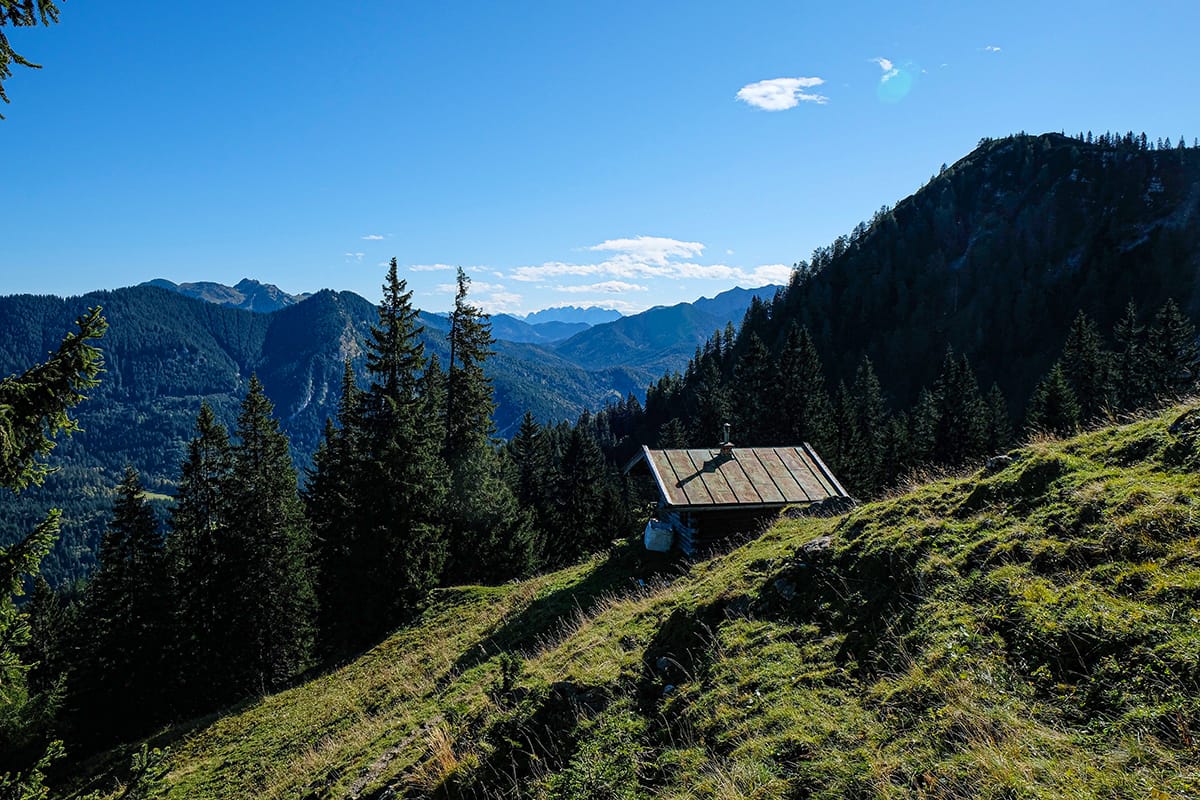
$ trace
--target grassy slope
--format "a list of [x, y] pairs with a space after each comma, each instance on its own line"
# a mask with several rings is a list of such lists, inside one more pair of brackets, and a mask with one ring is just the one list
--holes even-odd
[[[1140, 422], [1025, 448], [1012, 465], [993, 475], [941, 480], [835, 519], [786, 520], [752, 542], [683, 571], [659, 572], [631, 545], [602, 560], [506, 587], [444, 590], [419, 626], [402, 631], [344, 669], [247, 706], [175, 740], [163, 776], [145, 789], [171, 798], [466, 796], [631, 797], [1194, 797], [1200, 794], [1200, 547], [1200, 410], [1182, 407]], [[498, 652], [518, 653], [521, 673], [505, 685]]]

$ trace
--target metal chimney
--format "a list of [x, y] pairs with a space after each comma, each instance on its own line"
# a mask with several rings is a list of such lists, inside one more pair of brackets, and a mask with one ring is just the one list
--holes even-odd
[[724, 440], [720, 445], [720, 453], [721, 457], [726, 458], [732, 457], [734, 444], [730, 440], [730, 431], [731, 427], [729, 423], [724, 423], [723, 427], [724, 431]]

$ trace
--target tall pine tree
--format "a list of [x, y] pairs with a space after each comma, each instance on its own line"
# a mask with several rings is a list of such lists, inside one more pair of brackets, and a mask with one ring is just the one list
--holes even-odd
[[98, 559], [98, 568], [88, 587], [83, 615], [83, 657], [72, 681], [72, 701], [77, 736], [90, 741], [114, 741], [118, 737], [131, 735], [162, 716], [165, 693], [164, 679], [169, 626], [164, 544], [154, 512], [148, 507], [137, 471], [128, 466], [117, 491], [112, 520], [102, 538]]
[[776, 422], [773, 439], [780, 444], [795, 444], [808, 441], [822, 453], [830, 449], [834, 441], [833, 416], [821, 359], [808, 329], [792, 324], [778, 362], [778, 370], [773, 394], [772, 415]]
[[1082, 419], [1093, 419], [1114, 402], [1114, 388], [1112, 384], [1113, 358], [1106, 349], [1095, 323], [1081, 310], [1073, 321], [1065, 343], [1060, 361], [1064, 375], [1070, 384], [1080, 407]]
[[312, 664], [316, 607], [311, 562], [311, 535], [298, 494], [297, 479], [286, 440], [273, 413], [273, 408], [256, 376], [252, 376], [238, 419], [229, 484], [225, 490], [228, 507], [224, 547], [226, 590], [235, 601], [240, 612], [229, 624], [226, 668], [234, 685], [243, 691], [270, 690], [281, 687]]
[[428, 410], [420, 391], [426, 364], [417, 317], [406, 282], [398, 277], [396, 260], [391, 259], [376, 322], [368, 342], [367, 371], [370, 382], [364, 394], [353, 434], [360, 460], [353, 493], [352, 561], [362, 565], [353, 597], [347, 604], [357, 611], [342, 623], [347, 626], [346, 635], [363, 644], [415, 613], [442, 576], [447, 547], [443, 521], [449, 476], [440, 452], [444, 443], [439, 425], [426, 425], [422, 415]]
[[1177, 399], [1195, 390], [1200, 350], [1197, 346], [1195, 327], [1179, 309], [1173, 300], [1169, 299], [1156, 314], [1148, 331], [1145, 352], [1151, 392], [1156, 399]]
[[446, 576], [447, 582], [496, 581], [508, 579], [532, 570], [534, 540], [529, 514], [520, 508], [504, 475], [506, 466], [492, 439], [494, 428], [492, 417], [495, 407], [493, 387], [483, 368], [493, 345], [489, 317], [468, 300], [470, 281], [460, 266], [457, 275], [457, 289], [454, 308], [450, 316], [450, 358], [446, 386], [445, 441], [443, 455], [450, 469], [453, 500], [446, 509], [450, 554]]
[[188, 667], [176, 671], [170, 679], [175, 703], [183, 711], [196, 711], [214, 707], [228, 696], [228, 690], [213, 683], [212, 677], [221, 675], [223, 668], [223, 643], [227, 626], [238, 613], [237, 607], [225, 591], [220, 572], [225, 566], [222, 550], [228, 516], [225, 492], [230, 480], [231, 466], [230, 445], [227, 431], [216, 419], [211, 407], [203, 403], [197, 419], [195, 436], [188, 445], [170, 518], [171, 533], [167, 542], [167, 563], [173, 606], [171, 660]]

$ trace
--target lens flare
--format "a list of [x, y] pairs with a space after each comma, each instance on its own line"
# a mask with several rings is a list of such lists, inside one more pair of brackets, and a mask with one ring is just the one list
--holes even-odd
[[892, 104], [900, 102], [911, 92], [916, 80], [916, 70], [910, 65], [889, 68], [881, 77], [876, 92], [878, 97], [881, 102]]

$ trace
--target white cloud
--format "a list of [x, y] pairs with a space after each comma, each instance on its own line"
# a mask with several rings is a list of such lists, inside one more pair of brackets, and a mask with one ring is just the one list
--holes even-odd
[[654, 264], [665, 264], [672, 256], [687, 257], [699, 256], [706, 246], [697, 242], [688, 242], [662, 237], [643, 236], [630, 238], [609, 240], [587, 248], [590, 251], [622, 253]]
[[987, 52], [994, 53], [998, 53], [1002, 51], [1001, 47], [993, 45], [989, 45], [983, 48]]
[[602, 277], [612, 279], [584, 285], [546, 285], [537, 287], [572, 293], [599, 292], [649, 291], [649, 287], [633, 281], [650, 279], [681, 280], [718, 280], [755, 286], [786, 282], [792, 269], [785, 265], [765, 265], [751, 269], [722, 263], [712, 264], [697, 263], [695, 257], [701, 255], [705, 248], [702, 243], [643, 236], [626, 239], [614, 239], [585, 249], [589, 251], [611, 252], [611, 256], [601, 261], [589, 263], [547, 262], [540, 265], [520, 266], [510, 271], [507, 276], [516, 281], [538, 283], [566, 277]]
[[347, 252], [343, 254], [347, 261], [354, 261], [361, 262], [366, 253], [360, 252]]
[[408, 271], [413, 272], [440, 271], [451, 270], [455, 269], [455, 265], [444, 264], [438, 263], [440, 264], [416, 265], [410, 265], [407, 267]]
[[884, 83], [890, 80], [900, 73], [894, 65], [892, 61], [883, 57], [877, 57], [868, 60], [878, 65], [883, 71], [880, 81]]
[[828, 102], [828, 97], [815, 93], [807, 92], [803, 90], [822, 85], [825, 81], [821, 78], [815, 77], [797, 77], [793, 78], [779, 78], [760, 81], [742, 87], [736, 94], [737, 99], [757, 108], [769, 111], [781, 111], [795, 107], [803, 101], [821, 105]]
[[517, 293], [496, 291], [486, 296], [478, 298], [476, 302], [484, 311], [491, 314], [519, 312], [522, 308], [523, 296]]
[[378, 241], [386, 239], [383, 235], [374, 234], [369, 234], [361, 237], [362, 240], [373, 241]]
[[780, 285], [785, 285], [789, 282], [793, 270], [792, 266], [784, 264], [760, 265], [753, 270], [750, 280], [755, 282], [750, 284], [746, 288], [771, 284]]
[[569, 293], [601, 292], [610, 293], [619, 293], [631, 291], [648, 291], [649, 287], [637, 284], [614, 280], [583, 285], [560, 285], [552, 287], [555, 291]]

